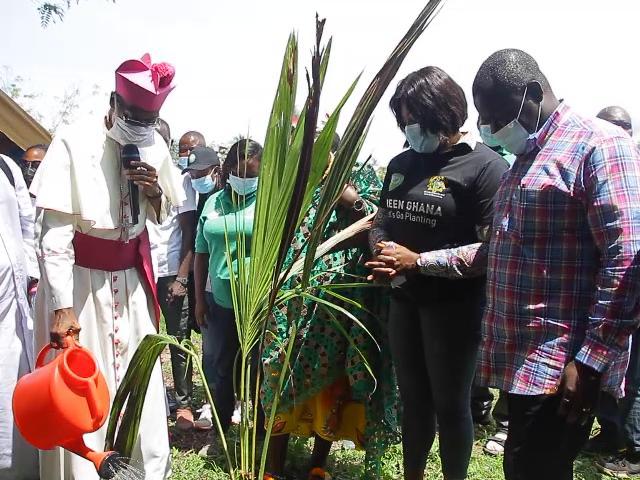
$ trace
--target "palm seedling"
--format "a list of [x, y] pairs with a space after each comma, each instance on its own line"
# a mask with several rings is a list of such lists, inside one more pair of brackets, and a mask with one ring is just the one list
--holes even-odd
[[[359, 156], [373, 112], [411, 48], [436, 15], [444, 0], [430, 0], [369, 85], [349, 121], [334, 160], [329, 166], [330, 149], [340, 116], [359, 79], [354, 80], [317, 135], [318, 115], [323, 84], [329, 63], [332, 42], [323, 43], [324, 20], [316, 19], [316, 36], [310, 67], [306, 74], [307, 96], [295, 127], [291, 125], [298, 89], [298, 41], [294, 34], [289, 35], [264, 143], [252, 238], [244, 238], [244, 228], [236, 228], [237, 258], [227, 255], [240, 349], [236, 363], [240, 379], [236, 387], [236, 394], [244, 409], [240, 429], [238, 455], [232, 456], [226, 443], [214, 408], [214, 414], [231, 479], [253, 479], [263, 477], [269, 440], [278, 405], [278, 392], [267, 416], [267, 435], [260, 452], [258, 448], [257, 434], [262, 425], [256, 425], [260, 379], [260, 371], [253, 371], [252, 357], [262, 344], [268, 319], [274, 309], [295, 298], [309, 299], [336, 314], [345, 315], [360, 325], [356, 317], [333, 299], [359, 306], [337, 292], [339, 285], [311, 287], [313, 262], [344, 239], [366, 229], [366, 218], [322, 244], [322, 237], [326, 225]], [[160, 334], [146, 337], [137, 350], [115, 398], [108, 429], [107, 448], [129, 457], [136, 441], [144, 398], [150, 375], [160, 353], [168, 345], [174, 345], [190, 355], [197, 372], [202, 376], [202, 365], [190, 342], [179, 343], [173, 338]], [[319, 187], [320, 195], [315, 224], [303, 256], [287, 266], [285, 262], [292, 240], [311, 204], [313, 195]], [[288, 366], [294, 342], [289, 340], [282, 348], [285, 366], [279, 374], [280, 391], [288, 378]], [[296, 338], [296, 322], [291, 321], [288, 338]], [[207, 384], [203, 382], [206, 398], [214, 406]], [[294, 284], [285, 289], [283, 284], [293, 278]], [[251, 261], [244, 257], [250, 245]]]

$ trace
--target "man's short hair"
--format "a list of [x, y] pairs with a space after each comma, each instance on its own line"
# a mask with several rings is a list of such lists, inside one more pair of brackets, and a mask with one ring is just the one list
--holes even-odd
[[203, 134], [197, 131], [189, 131], [184, 134], [181, 138], [190, 136], [195, 138], [198, 142], [200, 146], [206, 146], [206, 142], [205, 138]]
[[25, 148], [25, 152], [36, 149], [47, 151], [49, 147], [49, 145], [43, 144], [37, 144], [30, 146], [26, 149]]
[[473, 94], [475, 95], [478, 91], [508, 93], [521, 92], [524, 86], [533, 81], [537, 81], [545, 91], [549, 89], [549, 83], [545, 75], [541, 72], [538, 64], [532, 56], [521, 50], [515, 49], [503, 49], [494, 53], [485, 60], [479, 69], [473, 83]]

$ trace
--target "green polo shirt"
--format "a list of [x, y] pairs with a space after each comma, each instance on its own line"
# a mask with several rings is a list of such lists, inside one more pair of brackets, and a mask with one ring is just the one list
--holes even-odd
[[236, 197], [237, 205], [232, 197], [231, 191], [228, 187], [210, 196], [206, 202], [199, 218], [195, 246], [196, 253], [204, 253], [209, 254], [209, 273], [214, 300], [219, 305], [226, 308], [233, 308], [230, 278], [226, 254], [227, 242], [234, 269], [237, 273], [237, 234], [244, 231], [246, 263], [250, 254], [252, 232], [254, 220], [256, 193], [245, 196], [244, 199]]

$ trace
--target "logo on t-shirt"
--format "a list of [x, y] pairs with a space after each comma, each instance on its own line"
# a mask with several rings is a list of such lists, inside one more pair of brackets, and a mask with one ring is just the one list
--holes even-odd
[[426, 183], [426, 188], [424, 191], [424, 196], [430, 196], [438, 198], [442, 198], [445, 196], [445, 192], [447, 188], [446, 182], [446, 178], [442, 176], [433, 176], [428, 179]]
[[404, 181], [404, 175], [400, 173], [394, 173], [391, 178], [388, 191], [391, 191], [395, 189], [401, 185]]

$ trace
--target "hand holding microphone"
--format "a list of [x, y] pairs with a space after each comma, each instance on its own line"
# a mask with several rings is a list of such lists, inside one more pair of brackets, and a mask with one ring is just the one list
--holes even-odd
[[138, 146], [131, 144], [127, 144], [122, 147], [122, 154], [121, 154], [123, 166], [126, 170], [126, 175], [129, 181], [129, 189], [131, 196], [131, 200], [133, 223], [137, 224], [139, 212], [138, 195], [138, 188], [142, 188], [142, 193], [151, 199], [161, 197], [162, 191], [158, 184], [158, 177], [156, 169], [150, 165], [141, 161]]

